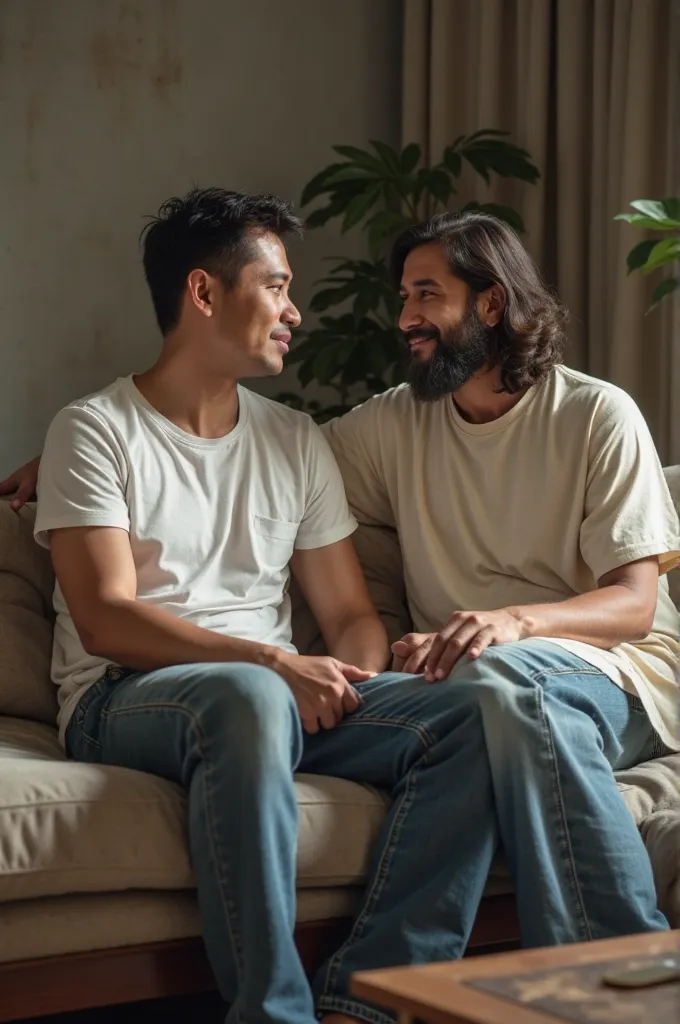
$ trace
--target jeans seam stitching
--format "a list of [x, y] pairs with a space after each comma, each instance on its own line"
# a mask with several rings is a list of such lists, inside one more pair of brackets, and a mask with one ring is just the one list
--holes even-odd
[[166, 701], [139, 705], [134, 705], [112, 711], [102, 710], [102, 717], [110, 718], [122, 716], [129, 713], [139, 714], [149, 710], [162, 709], [177, 711], [189, 717], [196, 731], [199, 750], [207, 775], [206, 796], [204, 807], [209, 824], [210, 840], [218, 878], [220, 883], [220, 894], [222, 899], [236, 965], [239, 985], [243, 983], [244, 961], [239, 929], [234, 919], [234, 910], [230, 899], [223, 894], [231, 890], [230, 878], [232, 874], [227, 866], [227, 879], [223, 878], [222, 861], [216, 854], [216, 848], [214, 818], [212, 812], [212, 799], [208, 800], [208, 791], [213, 791], [209, 781], [212, 775], [212, 770], [208, 768], [210, 761], [205, 755], [206, 745], [204, 735], [193, 712], [181, 704]]
[[577, 871], [566, 818], [564, 801], [552, 732], [545, 711], [542, 688], [538, 687], [535, 692], [535, 696], [537, 711], [537, 717], [541, 721], [547, 744], [553, 779], [553, 791], [556, 797], [561, 835], [562, 852], [566, 851], [566, 859], [570, 876], [572, 895], [578, 908], [578, 914], [584, 934], [584, 941], [592, 940], [592, 934], [587, 915]]
[[567, 675], [595, 675], [608, 677], [599, 669], [593, 666], [588, 666], [583, 662], [584, 668], [574, 666], [567, 668], [540, 668], [529, 674], [532, 681], [538, 681], [543, 678]]
[[372, 913], [386, 883], [403, 824], [415, 798], [415, 792], [418, 772], [430, 752], [431, 746], [426, 749], [407, 775], [406, 789], [396, 813], [375, 874], [374, 882], [366, 897], [363, 909], [354, 922], [349, 936], [329, 961], [321, 998], [335, 998], [329, 995], [329, 991], [335, 985], [341, 966], [342, 957], [361, 936], [367, 919]]
[[436, 738], [424, 724], [402, 717], [384, 717], [374, 718], [370, 716], [360, 717], [355, 715], [347, 718], [341, 722], [341, 727], [368, 725], [375, 726], [385, 726], [401, 728], [414, 733], [428, 748], [436, 743]]

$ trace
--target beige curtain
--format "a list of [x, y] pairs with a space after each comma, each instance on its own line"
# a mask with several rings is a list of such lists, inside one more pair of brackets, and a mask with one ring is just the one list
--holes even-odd
[[621, 386], [636, 398], [648, 420], [663, 460], [680, 462], [680, 323], [676, 303], [645, 317], [653, 281], [626, 274], [625, 255], [641, 237], [632, 227], [612, 219], [634, 199], [679, 195], [680, 79], [680, 0], [404, 0], [403, 138], [421, 142], [430, 161], [439, 160], [443, 147], [459, 135], [483, 128], [502, 128], [529, 151], [543, 174], [537, 187], [494, 179], [490, 190], [472, 173], [462, 181], [461, 198], [509, 202], [524, 215], [527, 245], [571, 312], [569, 364]]

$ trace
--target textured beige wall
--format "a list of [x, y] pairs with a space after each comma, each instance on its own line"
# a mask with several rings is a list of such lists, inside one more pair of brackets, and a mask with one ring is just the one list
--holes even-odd
[[[305, 181], [330, 159], [332, 142], [363, 143], [373, 136], [396, 142], [399, 134], [400, 4], [395, 0], [0, 0], [0, 476], [39, 449], [50, 417], [69, 399], [99, 388], [118, 375], [146, 366], [155, 356], [159, 343], [140, 266], [137, 239], [144, 214], [154, 212], [163, 199], [197, 184], [272, 191], [296, 200]], [[314, 233], [292, 253], [297, 275], [295, 295], [303, 310], [323, 255], [353, 251], [360, 240], [339, 240], [336, 228]], [[275, 394], [284, 382], [267, 381], [263, 389]]]

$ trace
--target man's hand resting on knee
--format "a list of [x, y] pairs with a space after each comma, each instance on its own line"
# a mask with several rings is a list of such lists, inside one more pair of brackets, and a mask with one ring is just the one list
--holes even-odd
[[659, 560], [654, 555], [615, 568], [600, 578], [594, 590], [557, 602], [483, 611], [456, 611], [450, 617], [445, 627], [437, 633], [410, 633], [392, 645], [395, 669], [414, 674], [423, 673], [427, 681], [434, 682], [446, 678], [463, 654], [474, 661], [490, 646], [516, 642], [534, 637], [571, 639], [605, 649], [611, 649], [622, 643], [643, 640], [652, 628], [657, 599]]
[[356, 710], [361, 702], [360, 696], [351, 684], [368, 680], [376, 673], [361, 670], [331, 657], [315, 657], [295, 655], [280, 651], [270, 666], [288, 683], [296, 702], [305, 731], [313, 734], [322, 729], [331, 729], [339, 723], [345, 715]]
[[424, 673], [426, 681], [432, 682], [442, 680], [449, 674], [460, 657], [465, 653], [470, 660], [475, 660], [488, 646], [519, 641], [523, 636], [521, 622], [508, 610], [480, 612], [454, 612], [441, 632], [408, 634], [392, 645], [395, 669], [412, 674]]

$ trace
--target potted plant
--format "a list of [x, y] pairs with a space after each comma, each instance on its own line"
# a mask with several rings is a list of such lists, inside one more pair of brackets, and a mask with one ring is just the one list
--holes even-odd
[[[292, 393], [280, 394], [279, 399], [297, 408], [304, 408], [321, 421], [342, 414], [357, 403], [402, 381], [402, 342], [396, 326], [400, 304], [389, 279], [385, 252], [391, 239], [406, 227], [449, 207], [465, 163], [489, 183], [491, 174], [535, 184], [540, 175], [527, 152], [505, 139], [506, 132], [482, 130], [456, 140], [444, 150], [441, 161], [433, 167], [423, 166], [421, 148], [413, 142], [399, 151], [380, 141], [371, 142], [368, 149], [344, 145], [333, 147], [340, 159], [320, 171], [303, 189], [301, 206], [323, 201], [307, 218], [307, 227], [312, 229], [342, 217], [342, 233], [359, 228], [366, 234], [368, 255], [363, 259], [330, 258], [333, 267], [318, 283], [309, 308], [320, 315], [319, 325], [303, 335], [287, 362], [298, 364], [298, 379], [303, 389], [313, 381], [336, 390], [338, 400], [326, 408]], [[461, 203], [462, 210], [478, 209], [496, 215], [521, 232], [525, 229], [520, 216], [514, 209], [494, 203]]]
[[[629, 253], [627, 259], [628, 272], [639, 270], [646, 275], [667, 266], [676, 265], [680, 262], [680, 197], [670, 197], [662, 200], [635, 200], [629, 204], [635, 212], [618, 214], [615, 219], [625, 221], [635, 226], [663, 233], [669, 236], [659, 240], [652, 239], [639, 242]], [[649, 312], [656, 308], [662, 300], [680, 288], [680, 277], [671, 274], [663, 278], [653, 291]]]

